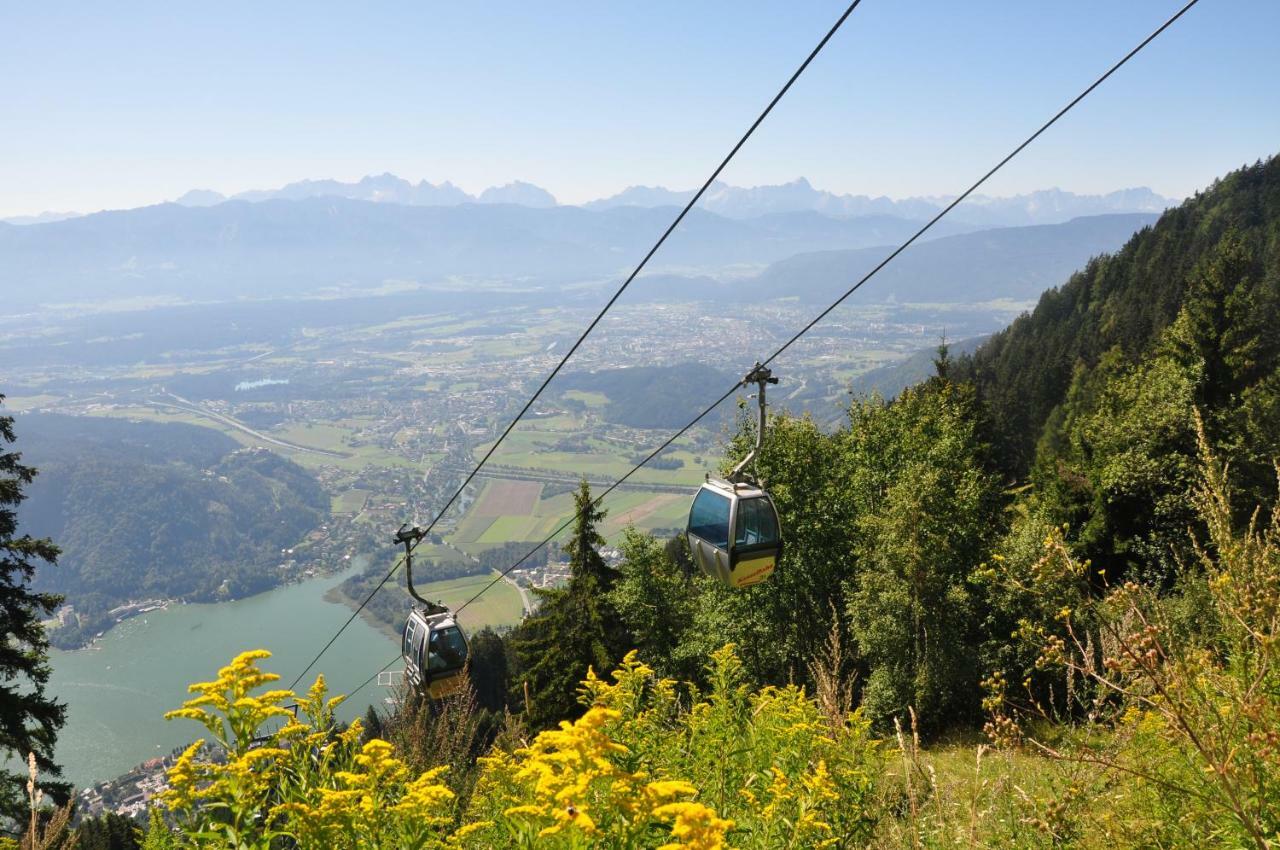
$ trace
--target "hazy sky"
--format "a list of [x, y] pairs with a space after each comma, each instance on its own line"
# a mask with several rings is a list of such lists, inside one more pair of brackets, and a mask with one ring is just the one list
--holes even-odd
[[[43, 1], [0, 8], [0, 215], [137, 206], [173, 198], [194, 187], [232, 192], [321, 176], [351, 179], [387, 170], [413, 180], [452, 181], [472, 192], [517, 178], [535, 182], [572, 204], [643, 183], [685, 188], [698, 184], [845, 6], [840, 0], [777, 2], [416, 2], [337, 5], [318, 2], [68, 3]], [[948, 194], [960, 190], [1180, 5], [1172, 0], [866, 0], [724, 176], [735, 185], [775, 184], [803, 175], [821, 188], [857, 194]], [[1280, 150], [1280, 1], [1202, 0], [1199, 5], [990, 185], [988, 194], [1009, 194], [1054, 186], [1086, 193], [1144, 184], [1172, 197], [1189, 194], [1223, 172]]]

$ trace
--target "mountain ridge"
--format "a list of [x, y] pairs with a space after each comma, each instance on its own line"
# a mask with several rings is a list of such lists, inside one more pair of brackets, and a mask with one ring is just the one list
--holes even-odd
[[54, 637], [57, 645], [73, 648], [115, 622], [110, 610], [129, 601], [150, 597], [210, 601], [246, 596], [275, 586], [287, 577], [279, 568], [282, 548], [294, 547], [330, 516], [330, 501], [311, 472], [265, 449], [246, 448], [221, 433], [189, 424], [144, 422], [50, 414], [19, 414], [20, 450], [40, 471], [17, 515], [24, 532], [56, 539], [63, 551], [56, 566], [42, 566], [33, 578], [36, 588], [67, 595], [79, 615]]
[[[659, 186], [632, 185], [612, 195], [576, 204], [561, 204], [549, 190], [518, 180], [470, 194], [448, 180], [435, 184], [424, 179], [415, 183], [388, 172], [349, 182], [332, 179], [304, 179], [272, 189], [252, 189], [228, 195], [211, 189], [193, 188], [171, 202], [186, 207], [208, 207], [231, 201], [299, 200], [328, 197], [412, 206], [456, 206], [468, 204], [512, 204], [537, 208], [574, 206], [595, 211], [625, 207], [654, 208], [684, 205], [694, 194], [693, 190], [674, 190]], [[814, 188], [806, 178], [800, 177], [786, 183], [740, 187], [716, 180], [700, 201], [701, 208], [725, 217], [743, 219], [772, 214], [809, 211], [835, 217], [885, 215], [922, 221], [932, 217], [952, 200], [952, 196], [915, 196], [900, 198], [836, 193]], [[1054, 187], [1007, 197], [973, 196], [951, 213], [950, 219], [974, 226], [1013, 226], [1042, 223], [1057, 223], [1087, 215], [1132, 212], [1159, 212], [1176, 204], [1177, 200], [1161, 196], [1147, 187], [1124, 188], [1103, 194], [1079, 194]], [[81, 217], [89, 213], [45, 212], [0, 219], [0, 223], [25, 226]]]
[[[1095, 258], [1040, 296], [1035, 307], [957, 362], [957, 373], [975, 381], [998, 424], [1000, 450], [1015, 474], [1030, 468], [1040, 440], [1070, 388], [1111, 353], [1133, 362], [1147, 354], [1176, 319], [1197, 287], [1222, 258], [1218, 253], [1237, 243], [1241, 258], [1235, 271], [1241, 291], [1219, 299], [1224, 314], [1253, 299], [1262, 316], [1280, 300], [1277, 270], [1280, 257], [1280, 155], [1226, 175], [1176, 208], [1166, 211], [1153, 226], [1136, 232], [1120, 249]], [[1261, 348], [1248, 357], [1259, 359]]]
[[[535, 208], [519, 205], [409, 206], [324, 197], [297, 200], [235, 201], [200, 208], [171, 204], [94, 215], [33, 227], [0, 226], [0, 275], [13, 284], [13, 305], [50, 305], [161, 296], [186, 300], [287, 297], [320, 293], [352, 293], [388, 285], [442, 287], [457, 291], [511, 289], [555, 291], [564, 285], [613, 279], [649, 246], [646, 240], [668, 223], [667, 209], [632, 207], [596, 210], [565, 206]], [[838, 218], [811, 211], [776, 213], [744, 220], [695, 209], [668, 242], [650, 274], [667, 276], [666, 282], [646, 279], [645, 290], [653, 297], [670, 288], [675, 299], [725, 298], [736, 302], [789, 288], [821, 293], [835, 283], [854, 279], [918, 229], [918, 222], [887, 216]], [[1096, 253], [1117, 248], [1135, 230], [1155, 219], [1148, 214], [1082, 217], [1063, 224], [979, 230], [945, 220], [883, 275], [890, 281], [876, 290], [897, 293], [898, 300], [968, 301], [999, 297], [1034, 298]], [[972, 237], [952, 247], [963, 255], [939, 260], [939, 239]], [[1014, 268], [1010, 274], [994, 270], [985, 246], [994, 246]], [[961, 297], [936, 298], [933, 282], [948, 276]], [[708, 274], [724, 280], [707, 287], [690, 287], [687, 282]]]
[[[0, 224], [0, 274], [14, 284], [15, 301], [44, 304], [141, 296], [205, 300], [212, 291], [224, 297], [301, 294], [325, 287], [354, 288], [381, 286], [390, 281], [458, 285], [473, 280], [539, 283], [612, 277], [648, 247], [648, 240], [670, 222], [666, 210], [629, 207], [597, 211], [567, 206], [540, 208], [509, 204], [411, 206], [325, 197], [296, 200], [234, 201], [193, 208], [172, 203], [126, 211], [104, 212], [52, 224], [21, 227]], [[695, 209], [664, 249], [660, 268], [725, 268], [740, 264], [762, 266], [796, 253], [834, 247], [869, 246], [904, 238], [918, 225], [893, 218], [833, 219], [806, 212], [738, 221]], [[965, 231], [949, 224], [938, 229], [940, 235]]]
[[[207, 205], [211, 199], [259, 201], [278, 198], [293, 199], [328, 196], [411, 205], [449, 205], [471, 203], [510, 203], [538, 207], [561, 206], [552, 193], [523, 180], [488, 188], [473, 196], [449, 182], [433, 185], [424, 179], [416, 184], [386, 172], [350, 183], [333, 180], [303, 180], [272, 190], [252, 190], [228, 196], [206, 190], [192, 190], [175, 201], [187, 205]], [[890, 215], [921, 220], [929, 218], [951, 201], [951, 196], [916, 196], [898, 199], [837, 193], [814, 188], [805, 177], [781, 184], [738, 187], [716, 180], [701, 200], [702, 208], [730, 218], [749, 218], [773, 213], [811, 211], [834, 216]], [[981, 225], [1056, 223], [1085, 215], [1113, 212], [1158, 212], [1175, 204], [1176, 200], [1161, 196], [1146, 187], [1125, 188], [1099, 195], [1076, 194], [1056, 187], [1008, 197], [974, 196], [952, 214], [959, 220]], [[649, 208], [684, 205], [693, 195], [693, 190], [674, 190], [659, 186], [633, 185], [615, 194], [572, 206], [598, 210], [629, 206]]]
[[[1155, 223], [1155, 214], [1132, 213], [1081, 217], [1062, 223], [986, 229], [944, 236], [918, 243], [878, 273], [858, 296], [872, 303], [969, 303], [998, 300], [1035, 301], [1045, 290], [1061, 283], [1093, 257], [1121, 248], [1135, 233]], [[789, 295], [811, 303], [825, 303], [876, 267], [893, 248], [882, 245], [799, 253], [774, 262], [755, 275], [727, 280], [699, 280], [673, 275], [646, 279], [646, 288], [652, 293], [660, 287], [668, 298], [679, 300], [716, 298], [735, 304]]]

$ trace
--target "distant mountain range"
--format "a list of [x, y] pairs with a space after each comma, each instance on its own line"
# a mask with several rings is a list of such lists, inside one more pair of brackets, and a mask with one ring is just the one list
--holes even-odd
[[[484, 302], [500, 291], [560, 293], [569, 285], [617, 283], [670, 222], [671, 209], [623, 206], [601, 209], [494, 204], [417, 206], [331, 197], [229, 201], [205, 207], [168, 204], [20, 227], [0, 224], [0, 278], [6, 281], [6, 307], [26, 309], [42, 305], [160, 298], [192, 302], [351, 294], [387, 287], [422, 286]], [[918, 222], [891, 216], [834, 216], [812, 211], [791, 211], [738, 220], [695, 208], [664, 246], [637, 292], [654, 299], [755, 301], [788, 295], [815, 299], [856, 279], [920, 226]], [[1121, 247], [1133, 232], [1155, 220], [1151, 213], [1082, 217], [1060, 224], [982, 230], [947, 219], [890, 267], [867, 290], [873, 300], [972, 302], [998, 298], [1030, 299], [1062, 280], [1092, 256]]]
[[[324, 196], [421, 206], [444, 206], [471, 203], [504, 203], [541, 208], [558, 205], [552, 193], [531, 184], [518, 182], [488, 189], [474, 197], [451, 183], [431, 184], [424, 180], [416, 184], [387, 173], [349, 184], [333, 180], [301, 181], [276, 190], [243, 192], [229, 198], [206, 190], [195, 190], [176, 200], [179, 204], [201, 206], [228, 200], [298, 199]], [[836, 194], [815, 188], [803, 177], [787, 183], [743, 188], [716, 181], [700, 201], [700, 208], [728, 218], [743, 219], [778, 213], [813, 212], [839, 217], [890, 216], [912, 220], [926, 220], [952, 200], [948, 197], [919, 197], [903, 199]], [[952, 220], [980, 226], [1004, 226], [1062, 222], [1077, 217], [1110, 213], [1159, 212], [1177, 203], [1146, 188], [1132, 188], [1101, 195], [1079, 195], [1055, 188], [1007, 198], [976, 196], [952, 212]], [[626, 207], [649, 208], [684, 205], [693, 194], [693, 190], [677, 191], [661, 187], [635, 186], [609, 197], [589, 202], [581, 206], [598, 210]]]
[[257, 202], [269, 200], [296, 200], [324, 197], [335, 197], [381, 203], [390, 203], [415, 206], [453, 206], [472, 203], [493, 204], [512, 204], [536, 208], [557, 207], [555, 196], [545, 190], [532, 184], [518, 181], [486, 189], [476, 197], [449, 182], [433, 184], [423, 180], [416, 184], [387, 173], [377, 176], [367, 176], [354, 184], [332, 180], [308, 180], [292, 183], [275, 190], [251, 190], [229, 196], [210, 190], [201, 189], [191, 190], [175, 200], [177, 204], [188, 206], [210, 206], [230, 200]]
[[[741, 188], [718, 182], [713, 184], [700, 201], [701, 208], [732, 218], [746, 218], [770, 213], [813, 211], [832, 216], [888, 215], [915, 220], [929, 219], [951, 201], [952, 197], [916, 197], [897, 200], [882, 196], [842, 195], [816, 189], [803, 177], [786, 184]], [[1007, 198], [974, 195], [949, 215], [952, 220], [980, 226], [1011, 226], [1033, 224], [1061, 223], [1073, 218], [1111, 213], [1157, 213], [1176, 204], [1176, 200], [1163, 197], [1146, 188], [1131, 188], [1100, 195], [1079, 195], [1058, 189], [1043, 190]], [[611, 197], [584, 204], [587, 208], [603, 209], [621, 206], [658, 206], [684, 204], [693, 193], [672, 191], [661, 187], [636, 186]]]
[[1, 222], [13, 225], [25, 225], [50, 223], [78, 217], [85, 214], [77, 212], [67, 212], [51, 211], [34, 215], [16, 216], [0, 220]]
[[[1093, 257], [1120, 249], [1137, 232], [1155, 222], [1158, 216], [1138, 213], [1081, 217], [1060, 224], [997, 228], [944, 237], [913, 245], [860, 290], [859, 299], [869, 303], [974, 303], [1000, 300], [1031, 301], [1048, 288], [1061, 284]], [[883, 244], [871, 247], [801, 253], [776, 262], [754, 275], [733, 278], [689, 277], [677, 275], [656, 275], [643, 282], [647, 297], [665, 301], [714, 300], [729, 303], [751, 303], [792, 296], [806, 302], [822, 303], [833, 299], [879, 264], [892, 249]]]
[[[229, 201], [299, 200], [326, 197], [415, 206], [453, 206], [469, 204], [510, 204], [536, 208], [552, 208], [559, 204], [551, 193], [535, 185], [519, 181], [487, 189], [473, 196], [450, 182], [433, 184], [424, 180], [415, 184], [388, 173], [350, 182], [331, 180], [305, 180], [270, 190], [251, 190], [228, 196], [208, 189], [194, 189], [176, 199], [175, 203], [191, 207], [211, 206]], [[699, 208], [728, 218], [743, 219], [781, 213], [812, 212], [835, 217], [889, 216], [911, 220], [926, 220], [952, 200], [947, 196], [898, 199], [832, 193], [814, 188], [805, 178], [787, 183], [746, 188], [715, 182], [701, 200]], [[952, 221], [979, 227], [1058, 223], [1082, 216], [1134, 212], [1157, 213], [1178, 203], [1146, 188], [1131, 188], [1100, 195], [1079, 195], [1056, 188], [1005, 198], [974, 196], [948, 216]], [[651, 208], [684, 205], [694, 192], [635, 185], [615, 195], [582, 204], [586, 209], [602, 210], [623, 207]], [[55, 221], [81, 215], [77, 213], [47, 213], [3, 219], [6, 223], [26, 225]]]
[[[997, 228], [938, 239], [912, 247], [884, 269], [861, 292], [861, 297], [875, 302], [979, 302], [999, 299], [1032, 300], [1046, 290], [1060, 284], [1094, 257], [1120, 249], [1134, 233], [1156, 222], [1157, 215], [1137, 213], [1081, 217], [1059, 224]], [[847, 288], [881, 262], [888, 251], [881, 247], [817, 252], [797, 255], [769, 266], [750, 284], [759, 293], [793, 293], [824, 301], [828, 290]]]
[[[18, 227], [0, 224], [0, 278], [6, 281], [6, 307], [158, 297], [194, 301], [281, 297], [364, 289], [406, 283], [458, 290], [558, 288], [566, 283], [614, 279], [635, 263], [671, 220], [670, 209], [630, 207], [596, 210], [565, 206], [542, 208], [503, 204], [417, 206], [320, 196], [296, 200], [232, 201], [201, 207], [167, 204], [124, 211], [99, 213], [49, 224]], [[741, 274], [800, 253], [888, 244], [906, 238], [919, 224], [887, 216], [835, 218], [808, 211], [737, 220], [695, 209], [668, 241], [652, 266], [654, 272]], [[972, 228], [943, 222], [936, 235], [958, 234]]]

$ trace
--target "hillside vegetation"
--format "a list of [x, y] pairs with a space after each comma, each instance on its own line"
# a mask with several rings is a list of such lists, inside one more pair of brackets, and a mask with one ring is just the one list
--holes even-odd
[[[257, 667], [269, 652], [245, 652], [210, 681], [192, 686], [195, 696], [168, 717], [200, 723], [206, 731], [171, 768], [163, 805], [178, 828], [172, 830], [154, 809], [147, 840], [148, 847], [462, 847], [637, 848], [998, 847], [1271, 847], [1279, 836], [1280, 754], [1275, 731], [1280, 721], [1280, 511], [1266, 527], [1232, 530], [1227, 480], [1206, 450], [1197, 501], [1217, 557], [1205, 554], [1187, 591], [1201, 596], [1204, 635], [1188, 635], [1174, 605], [1130, 583], [1056, 615], [1056, 636], [1028, 624], [1013, 639], [1037, 650], [1037, 669], [1073, 682], [1058, 705], [1028, 704], [1013, 696], [1017, 686], [995, 673], [985, 681], [988, 741], [965, 752], [953, 746], [923, 749], [913, 710], [879, 740], [865, 711], [852, 708], [837, 634], [812, 664], [813, 694], [794, 684], [753, 686], [738, 649], [729, 645], [709, 654], [698, 685], [663, 678], [629, 651], [606, 680], [589, 669], [579, 688], [579, 716], [531, 737], [512, 715], [486, 755], [484, 724], [470, 695], [451, 698], [428, 711], [410, 698], [395, 717], [338, 728], [322, 676], [304, 696], [269, 688], [278, 677]], [[1048, 596], [1085, 572], [1060, 539], [1050, 536], [1035, 564]], [[276, 716], [285, 719], [262, 739], [255, 734]], [[996, 566], [997, 581], [1017, 578]], [[296, 699], [297, 715], [283, 707]]]
[[57, 564], [37, 571], [35, 587], [68, 596], [79, 616], [53, 635], [56, 644], [73, 647], [114, 622], [107, 612], [126, 601], [158, 597], [205, 601], [244, 596], [273, 587], [280, 582], [281, 549], [292, 547], [327, 519], [330, 500], [307, 471], [271, 452], [241, 449], [238, 443], [213, 430], [193, 426], [45, 415], [18, 418], [22, 457], [41, 470], [18, 514], [23, 532], [55, 539], [62, 551]]

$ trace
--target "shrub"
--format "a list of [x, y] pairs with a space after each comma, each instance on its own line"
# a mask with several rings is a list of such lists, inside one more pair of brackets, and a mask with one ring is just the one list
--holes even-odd
[[[337, 729], [333, 712], [343, 697], [328, 697], [322, 676], [302, 698], [285, 689], [253, 693], [279, 678], [257, 668], [257, 662], [271, 655], [262, 650], [242, 653], [214, 681], [190, 686], [196, 696], [165, 717], [193, 719], [208, 729], [214, 748], [199, 739], [186, 749], [168, 773], [169, 788], [163, 798], [178, 825], [173, 844], [181, 848], [230, 847], [267, 850], [289, 840], [305, 847], [419, 848], [442, 847], [453, 821], [453, 793], [439, 782], [440, 769], [412, 777], [408, 768], [392, 755], [392, 745], [376, 738], [360, 745], [362, 725], [358, 720], [342, 732]], [[284, 722], [264, 735], [264, 726], [276, 717]], [[297, 715], [283, 707], [296, 699]]]
[[[1280, 508], [1263, 525], [1257, 515], [1244, 531], [1234, 528], [1231, 492], [1225, 470], [1210, 454], [1201, 428], [1201, 482], [1194, 499], [1209, 538], [1195, 546], [1200, 564], [1185, 586], [1199, 586], [1206, 598], [1194, 601], [1205, 621], [1192, 630], [1185, 627], [1185, 601], [1161, 598], [1156, 591], [1131, 582], [1114, 589], [1079, 613], [1063, 611], [1065, 636], [1050, 636], [1042, 646], [1041, 667], [1059, 666], [1088, 686], [1077, 690], [1090, 722], [1072, 746], [1037, 745], [1055, 759], [1093, 765], [1130, 784], [1134, 822], [1148, 822], [1144, 843], [1156, 845], [1275, 847], [1280, 833]], [[1058, 549], [1057, 558], [1070, 559], [1065, 549]]]
[[489, 757], [467, 815], [491, 846], [576, 846], [585, 842], [594, 847], [723, 847], [756, 848], [844, 846], [869, 834], [875, 778], [881, 757], [859, 713], [833, 725], [814, 702], [795, 686], [749, 691], [742, 666], [731, 646], [714, 654], [709, 669], [710, 691], [683, 708], [675, 681], [659, 678], [631, 652], [608, 683], [590, 673], [581, 690], [588, 711], [580, 720], [539, 736], [530, 747]]
[[163, 798], [179, 829], [165, 837], [155, 818], [148, 841], [159, 847], [167, 836], [175, 848], [238, 847], [428, 848], [559, 847], [766, 848], [844, 846], [869, 836], [881, 756], [860, 714], [832, 718], [796, 686], [751, 691], [732, 646], [715, 653], [709, 668], [710, 690], [682, 703], [677, 682], [659, 678], [631, 652], [608, 683], [590, 673], [581, 688], [586, 714], [538, 736], [526, 746], [497, 751], [479, 760], [480, 772], [472, 799], [462, 811], [438, 767], [416, 775], [385, 740], [361, 742], [361, 722], [339, 732], [333, 713], [342, 697], [328, 698], [322, 677], [297, 703], [297, 716], [284, 707], [296, 698], [289, 690], [265, 690], [277, 677], [258, 668], [265, 651], [242, 653], [211, 682], [191, 686], [196, 696], [168, 716], [196, 720], [208, 730], [210, 742], [195, 741], [168, 772], [170, 788]]

